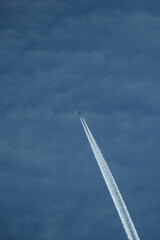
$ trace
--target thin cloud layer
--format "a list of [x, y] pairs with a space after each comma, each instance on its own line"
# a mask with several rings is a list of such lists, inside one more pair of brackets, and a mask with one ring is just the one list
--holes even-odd
[[[0, 42], [1, 56], [0, 71], [1, 75], [0, 86], [0, 118], [1, 122], [0, 137], [1, 148], [0, 153], [0, 187], [1, 193], [0, 208], [1, 212], [0, 221], [0, 238], [8, 240], [57, 239], [108, 239], [126, 238], [109, 195], [106, 189], [80, 125], [77, 115], [77, 111], [82, 111], [106, 158], [123, 195], [141, 238], [159, 240], [159, 223], [159, 149], [159, 79], [160, 75], [159, 64], [159, 51], [160, 19], [158, 14], [159, 4], [154, 1], [136, 1], [128, 3], [124, 1], [81, 1], [77, 2], [71, 1], [16, 1], [11, 2], [7, 0], [0, 3]], [[127, 181], [128, 185], [123, 184]]]

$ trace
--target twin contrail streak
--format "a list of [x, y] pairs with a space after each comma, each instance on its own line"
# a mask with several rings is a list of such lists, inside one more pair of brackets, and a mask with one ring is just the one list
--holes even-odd
[[89, 142], [100, 169], [106, 184], [108, 188], [111, 195], [113, 201], [118, 212], [119, 216], [121, 220], [126, 233], [129, 240], [140, 240], [129, 213], [123, 199], [116, 183], [108, 166], [96, 142], [92, 135], [92, 134], [87, 125], [83, 117], [80, 117], [81, 122]]

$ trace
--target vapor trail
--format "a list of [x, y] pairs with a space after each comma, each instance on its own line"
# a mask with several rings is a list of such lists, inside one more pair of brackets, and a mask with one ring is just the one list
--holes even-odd
[[118, 187], [107, 164], [96, 142], [83, 117], [80, 117], [81, 122], [89, 142], [100, 169], [105, 181], [111, 195], [113, 201], [118, 212], [119, 216], [121, 220], [126, 233], [129, 240], [140, 240], [140, 239], [135, 228], [126, 206], [118, 188]]

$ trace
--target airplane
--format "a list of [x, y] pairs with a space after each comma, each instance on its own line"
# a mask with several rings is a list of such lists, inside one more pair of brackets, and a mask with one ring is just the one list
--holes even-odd
[[79, 110], [78, 115], [82, 115], [82, 111], [81, 113]]

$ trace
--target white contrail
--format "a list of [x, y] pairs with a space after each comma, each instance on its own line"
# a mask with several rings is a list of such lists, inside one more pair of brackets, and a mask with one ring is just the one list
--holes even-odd
[[140, 239], [135, 228], [128, 211], [123, 199], [121, 195], [117, 185], [107, 164], [96, 142], [83, 117], [80, 117], [81, 122], [89, 142], [100, 169], [105, 181], [110, 193], [121, 220], [126, 233], [129, 240], [140, 240]]

